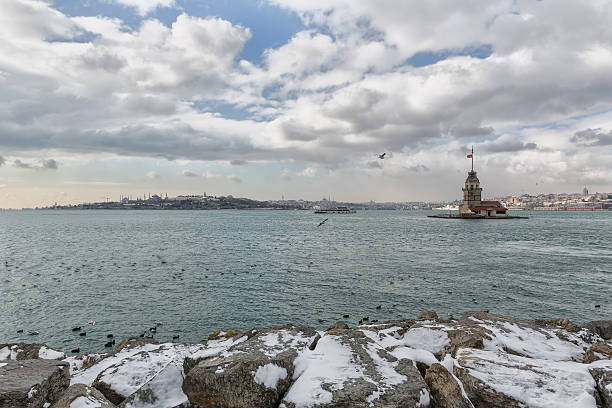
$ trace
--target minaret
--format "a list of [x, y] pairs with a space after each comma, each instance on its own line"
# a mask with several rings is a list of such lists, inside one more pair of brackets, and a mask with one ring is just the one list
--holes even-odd
[[459, 214], [470, 212], [470, 208], [472, 208], [481, 205], [481, 195], [482, 189], [480, 185], [479, 179], [477, 178], [477, 174], [474, 170], [473, 162], [474, 160], [473, 145], [472, 147], [471, 154], [467, 156], [471, 158], [472, 164], [471, 171], [468, 172], [468, 176], [465, 182], [464, 188], [462, 189], [464, 197], [463, 205], [459, 207]]

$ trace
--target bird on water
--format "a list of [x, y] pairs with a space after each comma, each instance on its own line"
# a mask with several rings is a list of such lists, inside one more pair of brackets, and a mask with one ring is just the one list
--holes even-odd
[[318, 226], [322, 226], [326, 221], [328, 221], [329, 218], [327, 218], [325, 219], [318, 224]]

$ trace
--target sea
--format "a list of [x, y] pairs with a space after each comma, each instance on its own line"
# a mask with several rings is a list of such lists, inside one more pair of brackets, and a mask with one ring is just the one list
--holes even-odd
[[546, 318], [565, 317], [577, 323], [612, 318], [612, 211], [578, 212], [516, 212], [530, 219], [493, 220], [427, 219], [433, 211], [359, 211], [354, 214], [322, 214], [296, 210], [222, 210], [202, 211], [42, 210], [38, 211], [0, 211], [0, 342], [41, 342], [60, 350], [103, 351], [109, 333], [117, 339], [144, 334], [146, 329], [157, 326], [156, 339], [164, 341], [204, 342], [214, 330], [262, 328], [286, 324], [303, 325], [322, 330], [335, 321], [344, 321], [353, 327], [365, 316], [371, 321], [415, 317], [424, 310], [434, 310], [440, 317], [459, 316], [466, 310], [486, 310], [519, 318]]

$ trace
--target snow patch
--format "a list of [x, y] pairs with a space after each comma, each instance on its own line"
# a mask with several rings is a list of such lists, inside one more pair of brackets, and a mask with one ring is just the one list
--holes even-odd
[[102, 406], [100, 402], [88, 396], [88, 397], [83, 396], [79, 396], [72, 401], [70, 405], [70, 408], [99, 408]]
[[416, 405], [416, 407], [429, 407], [430, 403], [430, 395], [428, 390], [424, 388], [420, 390], [420, 397], [419, 401]]
[[299, 352], [301, 348], [302, 348], [309, 344], [312, 339], [311, 337], [305, 337], [300, 334], [295, 334], [283, 329], [284, 330], [273, 331], [261, 337], [260, 339], [263, 343], [265, 347], [261, 351], [267, 356], [272, 358], [279, 354], [279, 353], [288, 349], [295, 349]]
[[409, 330], [404, 336], [402, 340], [403, 344], [416, 349], [423, 349], [432, 353], [436, 353], [444, 350], [444, 348], [451, 343], [447, 333], [441, 330], [435, 330], [425, 327], [418, 327]]
[[[297, 408], [310, 407], [317, 405], [331, 403], [333, 394], [328, 390], [335, 390], [342, 389], [345, 381], [364, 377], [361, 368], [353, 362], [353, 354], [350, 348], [342, 344], [335, 335], [326, 335], [320, 339], [315, 350], [304, 349], [294, 361], [295, 370], [293, 376], [294, 382], [285, 396], [284, 400], [294, 404]], [[321, 388], [324, 383], [327, 389]]]
[[39, 358], [44, 359], [62, 359], [66, 357], [64, 353], [62, 352], [51, 349], [44, 346], [40, 346], [42, 347], [39, 350]]
[[497, 322], [497, 324], [483, 324], [482, 326], [494, 333], [494, 338], [491, 340], [485, 338], [483, 342], [486, 350], [499, 350], [508, 349], [528, 357], [557, 361], [583, 361], [583, 348], [588, 345], [577, 336], [567, 333], [567, 337], [574, 341], [572, 342], [560, 339], [553, 331], [544, 329], [538, 330], [519, 326], [509, 322]]
[[37, 392], [37, 389], [34, 387], [33, 387], [29, 390], [28, 395], [28, 399], [32, 399]]
[[469, 374], [485, 383], [497, 392], [507, 395], [531, 407], [556, 407], [569, 406], [576, 408], [595, 407], [594, 391], [595, 382], [588, 370], [589, 365], [566, 361], [551, 361], [512, 355], [499, 351], [468, 349], [463, 349], [457, 352], [457, 360], [463, 362], [463, 368], [467, 370]]
[[279, 380], [286, 378], [288, 374], [286, 369], [272, 363], [268, 363], [263, 366], [261, 366], [253, 373], [255, 382], [258, 384], [263, 384], [265, 387], [275, 389], [277, 384]]
[[14, 345], [9, 348], [8, 346], [3, 347], [0, 351], [0, 360], [16, 360], [19, 353], [23, 351], [24, 350], [18, 349], [18, 345]]
[[427, 350], [421, 349], [416, 349], [404, 346], [396, 348], [389, 353], [399, 359], [403, 358], [412, 360], [415, 364], [416, 367], [416, 362], [420, 362], [430, 366], [435, 363], [439, 362], [431, 352]]
[[[182, 384], [184, 375], [181, 362], [171, 362], [161, 371], [147, 383], [140, 388], [140, 391], [136, 393], [132, 399], [125, 403], [125, 408], [147, 408], [170, 407], [175, 407], [188, 402], [187, 396], [182, 391]], [[141, 399], [141, 391], [143, 395], [155, 394], [154, 402], [151, 402], [151, 398], [147, 398]]]

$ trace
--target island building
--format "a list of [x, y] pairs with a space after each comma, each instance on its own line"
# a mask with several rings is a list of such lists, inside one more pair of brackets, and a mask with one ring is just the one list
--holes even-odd
[[474, 170], [474, 159], [473, 146], [472, 148], [472, 152], [466, 157], [471, 158], [471, 169], [469, 172], [463, 188], [463, 204], [458, 209], [460, 216], [465, 215], [470, 216], [475, 214], [487, 217], [507, 217], [507, 208], [503, 207], [500, 201], [482, 201], [482, 190], [477, 174]]
[[526, 217], [511, 216], [507, 214], [508, 209], [503, 206], [500, 201], [482, 201], [482, 189], [477, 174], [474, 170], [474, 152], [472, 147], [471, 153], [466, 156], [471, 159], [471, 169], [468, 173], [468, 176], [462, 189], [463, 193], [463, 204], [459, 206], [457, 215], [447, 214], [440, 214], [428, 216], [432, 218], [449, 218], [496, 219], [519, 218], [528, 218]]

